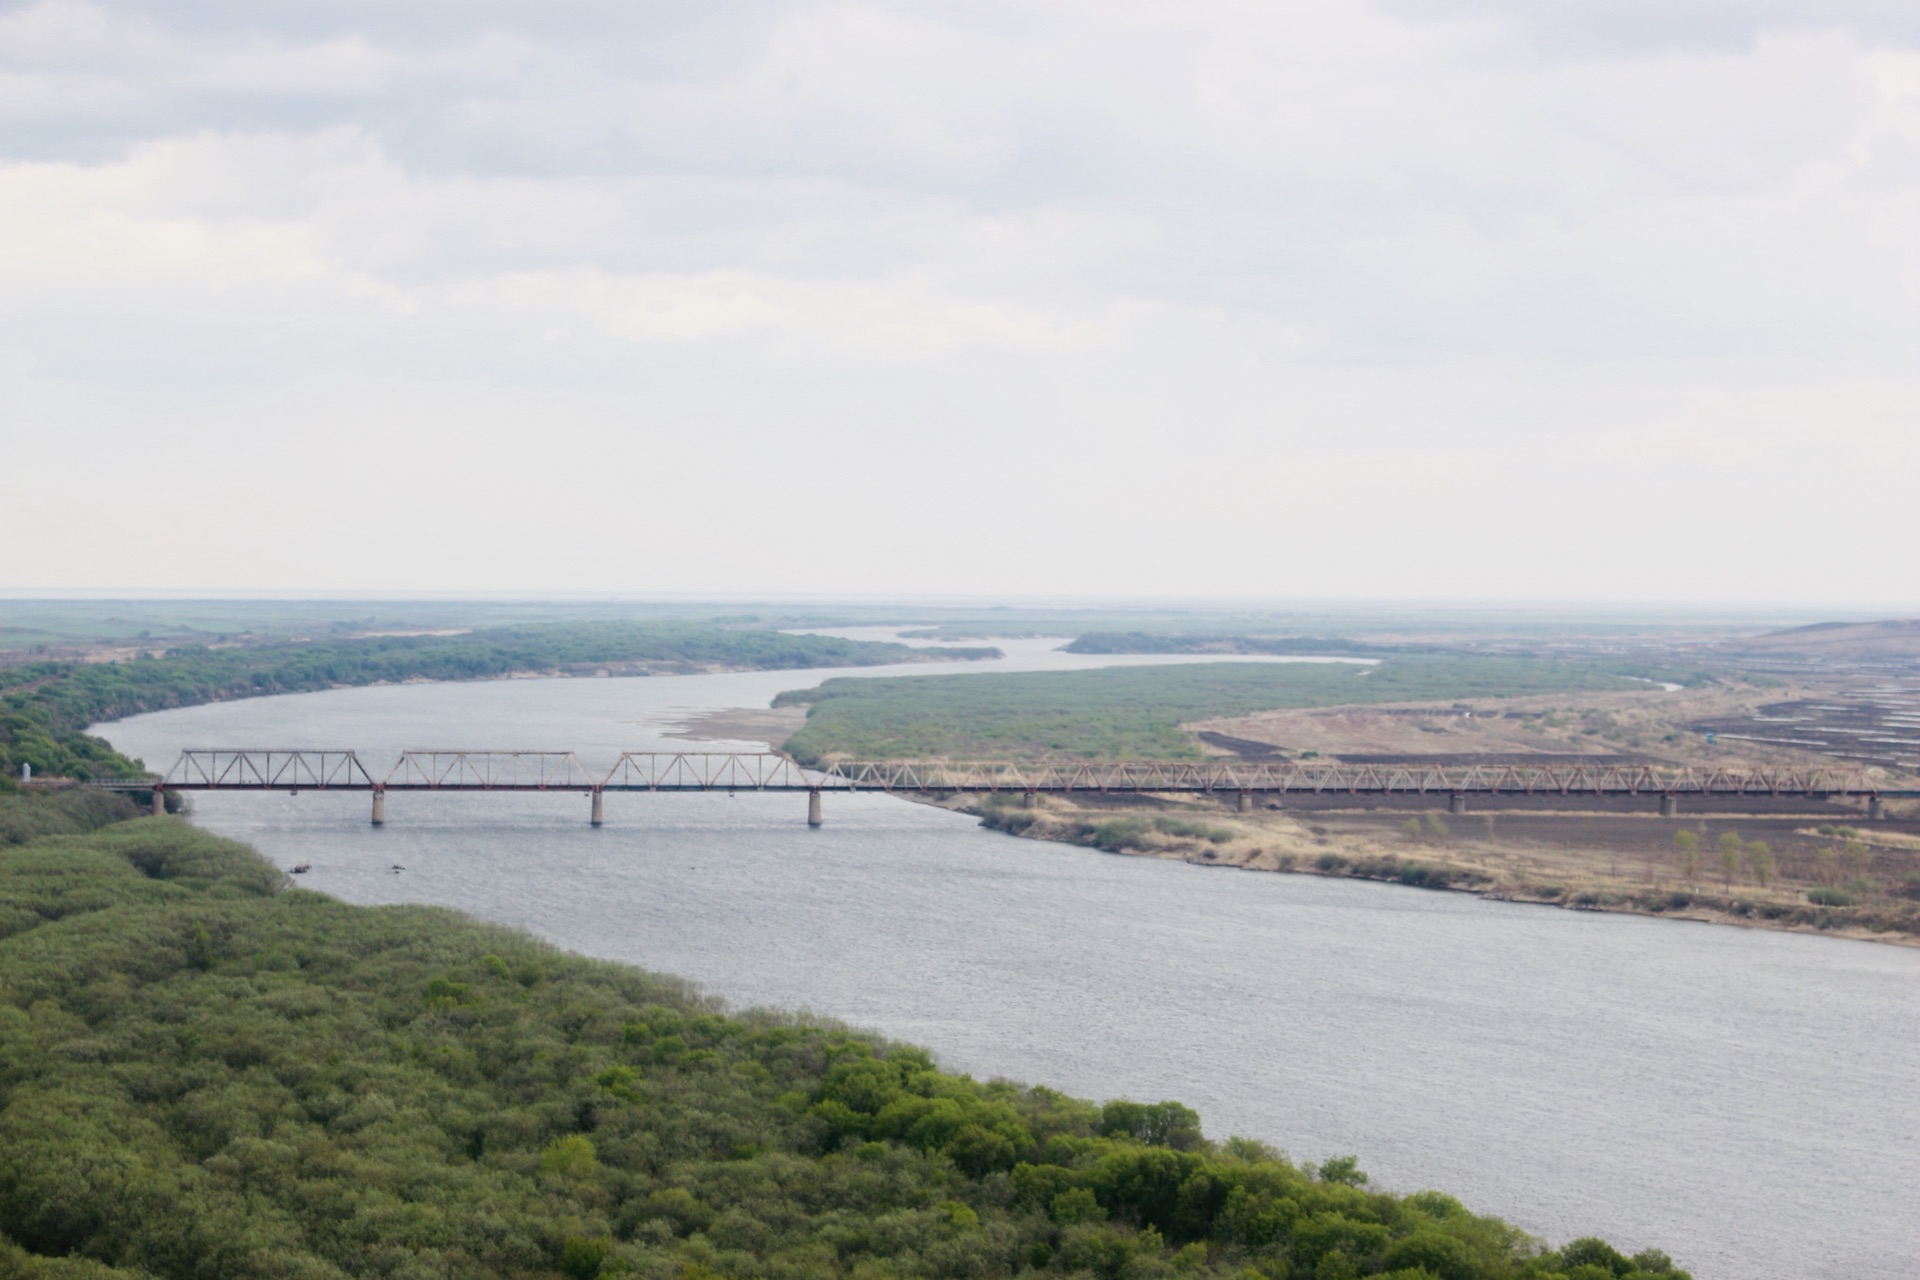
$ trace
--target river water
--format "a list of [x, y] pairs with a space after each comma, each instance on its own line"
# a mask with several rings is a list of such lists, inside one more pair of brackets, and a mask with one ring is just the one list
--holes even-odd
[[[1210, 1135], [1247, 1134], [1311, 1159], [1355, 1152], [1378, 1185], [1403, 1192], [1433, 1186], [1555, 1241], [1596, 1233], [1624, 1248], [1664, 1247], [1702, 1280], [1907, 1280], [1920, 1275], [1920, 952], [1864, 943], [1518, 905], [1386, 885], [1235, 871], [1116, 856], [985, 832], [971, 818], [888, 797], [828, 795], [825, 827], [807, 829], [802, 795], [609, 794], [606, 828], [589, 829], [584, 795], [392, 795], [385, 829], [370, 828], [365, 795], [195, 795], [196, 822], [253, 844], [282, 866], [311, 862], [305, 885], [360, 903], [433, 902], [527, 929], [571, 950], [688, 976], [736, 1005], [807, 1009], [930, 1047], [948, 1069], [1043, 1083], [1086, 1097], [1178, 1098], [1199, 1109]], [[373, 762], [430, 747], [573, 748], [592, 766], [625, 751], [696, 747], [661, 736], [702, 709], [765, 705], [775, 693], [837, 674], [932, 674], [920, 668], [397, 686], [286, 696], [159, 713], [101, 727], [115, 746], [162, 768], [185, 746], [352, 746]], [[1050, 641], [1008, 643], [1009, 658], [968, 670], [1113, 665], [1116, 660], [1057, 654]]]

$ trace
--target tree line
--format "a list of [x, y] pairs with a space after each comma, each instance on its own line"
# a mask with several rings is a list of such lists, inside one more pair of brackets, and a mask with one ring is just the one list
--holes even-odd
[[0, 788], [10, 787], [25, 763], [37, 774], [86, 779], [139, 773], [139, 765], [84, 731], [88, 726], [125, 716], [235, 698], [414, 680], [465, 680], [532, 671], [587, 673], [612, 665], [636, 663], [698, 668], [767, 669], [877, 665], [887, 663], [996, 656], [997, 649], [919, 647], [684, 621], [631, 622], [595, 621], [491, 628], [456, 636], [399, 636], [217, 647], [190, 645], [170, 649], [162, 656], [107, 663], [42, 662], [0, 667]]

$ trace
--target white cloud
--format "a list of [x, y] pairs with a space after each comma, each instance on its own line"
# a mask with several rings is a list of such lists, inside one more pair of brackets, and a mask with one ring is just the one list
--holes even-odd
[[[1920, 65], [1894, 12], [1862, 2], [1828, 22], [1767, 5], [1689, 0], [1672, 22], [1582, 7], [1557, 28], [1496, 4], [1025, 4], [765, 3], [666, 11], [288, 7], [270, 13], [47, 0], [0, 15], [0, 298], [0, 432], [19, 464], [61, 474], [57, 441], [86, 438], [126, 464], [113, 511], [199, 585], [294, 585], [298, 572], [216, 536], [224, 521], [336, 522], [340, 587], [921, 589], [929, 556], [957, 566], [954, 590], [1868, 597], [1895, 589], [1851, 548], [1920, 544], [1909, 510], [1808, 483], [1808, 454], [1871, 455], [1877, 481], [1919, 479], [1920, 342]], [[31, 562], [28, 585], [108, 581], [119, 550], [78, 536]], [[653, 580], [613, 549], [641, 501], [650, 537], [702, 529]], [[488, 510], [577, 530], [577, 562], [523, 555]], [[453, 525], [477, 530], [426, 577], [380, 547]], [[769, 526], [863, 546], [854, 558], [765, 549]], [[58, 495], [0, 511], [0, 540], [47, 526]], [[1700, 556], [1766, 546], [1703, 587], [1679, 545]], [[192, 529], [161, 518], [186, 491], [203, 514]], [[1272, 539], [1327, 548], [1276, 562]], [[1553, 577], [1570, 556], [1589, 565], [1578, 583]], [[1758, 526], [1727, 511], [1786, 513]]]

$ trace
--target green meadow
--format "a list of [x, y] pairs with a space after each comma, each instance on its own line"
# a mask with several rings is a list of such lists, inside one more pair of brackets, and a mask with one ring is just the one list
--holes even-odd
[[832, 679], [815, 688], [782, 694], [775, 705], [805, 704], [808, 721], [784, 745], [800, 759], [989, 759], [1055, 757], [1090, 760], [1199, 758], [1203, 753], [1195, 737], [1178, 726], [1200, 719], [1276, 709], [1646, 688], [1619, 675], [1585, 666], [1543, 660], [1415, 655], [1373, 664], [1231, 662], [1109, 668], [1089, 671]]

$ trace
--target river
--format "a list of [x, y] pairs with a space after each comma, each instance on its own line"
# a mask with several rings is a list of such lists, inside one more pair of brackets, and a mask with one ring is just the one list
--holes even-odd
[[[1355, 1152], [1377, 1185], [1403, 1192], [1433, 1186], [1555, 1241], [1597, 1233], [1627, 1250], [1661, 1246], [1702, 1280], [1912, 1280], [1920, 1258], [1920, 952], [1865, 943], [1519, 905], [1373, 883], [1243, 872], [1116, 856], [985, 832], [971, 818], [888, 797], [828, 795], [825, 827], [806, 828], [804, 796], [738, 794], [610, 794], [606, 828], [590, 829], [583, 795], [391, 796], [385, 829], [369, 827], [365, 795], [195, 795], [196, 822], [254, 845], [280, 865], [313, 864], [304, 884], [358, 903], [435, 902], [526, 929], [572, 950], [687, 976], [736, 1005], [807, 1009], [930, 1047], [948, 1069], [1042, 1083], [1090, 1098], [1180, 1099], [1199, 1109], [1211, 1136], [1251, 1135], [1309, 1159]], [[152, 714], [100, 727], [115, 746], [162, 768], [185, 746], [351, 746], [377, 762], [424, 747], [572, 748], [593, 765], [623, 751], [693, 747], [662, 735], [704, 709], [766, 705], [775, 693], [835, 675], [930, 674], [950, 667], [916, 668], [411, 685], [274, 697]], [[968, 670], [1084, 667], [1184, 659], [1075, 657], [1030, 640]]]

